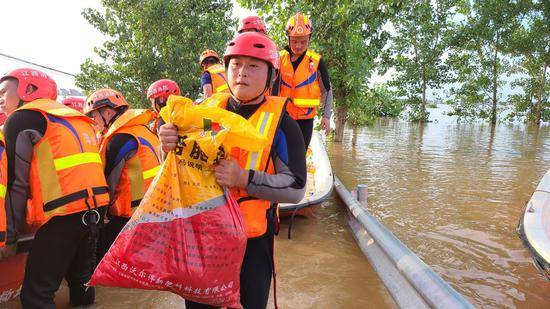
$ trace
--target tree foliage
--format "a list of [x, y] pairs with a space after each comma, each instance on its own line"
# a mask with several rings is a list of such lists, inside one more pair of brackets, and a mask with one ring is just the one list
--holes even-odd
[[[311, 17], [314, 29], [310, 47], [321, 54], [329, 69], [335, 102], [336, 141], [342, 140], [344, 124], [348, 121], [355, 125], [368, 124], [377, 116], [397, 116], [404, 108], [405, 101], [412, 120], [425, 121], [428, 116], [426, 109], [428, 90], [436, 91], [444, 85], [451, 87], [447, 100], [454, 108], [453, 114], [465, 117], [483, 117], [495, 122], [499, 111], [506, 109], [509, 119], [524, 118], [536, 121], [550, 121], [548, 66], [550, 59], [550, 2], [539, 0], [412, 0], [408, 1], [392, 0], [301, 0], [238, 0], [243, 7], [256, 10], [268, 25], [269, 35], [282, 47], [288, 43], [284, 30], [287, 19], [298, 11]], [[200, 92], [198, 54], [207, 47], [222, 53], [228, 40], [232, 36], [236, 21], [231, 18], [232, 3], [228, 0], [153, 0], [137, 1], [103, 0], [103, 10], [85, 9], [82, 16], [110, 39], [95, 49], [100, 61], [86, 59], [76, 80], [78, 86], [89, 92], [100, 87], [111, 87], [122, 91], [133, 105], [148, 106], [144, 93], [150, 83], [161, 78], [171, 78], [179, 83], [184, 95], [194, 97]], [[397, 72], [387, 86], [373, 88], [368, 81], [373, 73], [384, 74], [391, 67]], [[521, 88], [522, 92], [503, 100], [501, 90], [507, 76], [514, 76], [513, 86]]]
[[365, 104], [362, 100], [367, 80], [375, 70], [375, 62], [390, 35], [382, 27], [399, 6], [399, 1], [366, 0], [362, 1], [344, 0], [304, 0], [300, 1], [290, 0], [277, 0], [273, 1], [257, 0], [239, 0], [238, 2], [245, 8], [258, 10], [262, 16], [270, 26], [269, 35], [277, 41], [281, 47], [288, 43], [284, 33], [284, 27], [288, 18], [297, 12], [302, 12], [312, 18], [314, 30], [310, 47], [321, 54], [328, 66], [335, 100], [336, 120], [336, 134], [335, 141], [342, 141], [343, 127], [348, 118], [348, 111], [351, 106]]
[[436, 1], [422, 0], [407, 1], [391, 21], [396, 31], [384, 53], [384, 65], [393, 66], [397, 72], [390, 84], [398, 89], [399, 95], [406, 98], [413, 118], [423, 122], [428, 120], [428, 114], [426, 110], [428, 88], [439, 89], [447, 79], [447, 72], [443, 57], [448, 48], [448, 43], [445, 39], [449, 26], [449, 19], [453, 12], [453, 1], [443, 0]]
[[510, 58], [506, 56], [513, 34], [520, 25], [523, 8], [520, 1], [508, 0], [458, 0], [458, 14], [455, 18], [451, 40], [451, 50], [448, 62], [454, 69], [454, 75], [452, 80], [456, 86], [451, 89], [451, 97], [449, 101], [454, 108], [456, 115], [489, 118], [493, 124], [496, 123], [499, 106], [503, 104], [499, 90], [504, 85], [503, 77], [511, 72]]
[[349, 121], [351, 125], [358, 126], [371, 125], [377, 117], [398, 117], [405, 107], [405, 103], [403, 99], [398, 99], [395, 92], [391, 90], [385, 85], [376, 85], [364, 90], [360, 105], [358, 104], [352, 105], [349, 110]]
[[109, 38], [102, 46], [94, 48], [101, 61], [97, 62], [87, 58], [81, 66], [81, 72], [76, 79], [77, 85], [88, 92], [101, 87], [111, 87], [120, 90], [133, 106], [144, 106], [148, 105], [145, 95], [148, 86], [156, 80], [163, 78], [173, 79], [179, 84], [183, 94], [194, 97], [198, 94], [200, 69], [198, 63], [199, 53], [208, 48], [223, 53], [226, 44], [233, 34], [236, 21], [231, 18], [232, 5], [230, 0], [189, 0], [185, 1], [171, 0], [125, 0], [102, 0], [104, 11], [85, 9], [82, 14], [86, 20]]
[[548, 103], [548, 97], [550, 93], [550, 86], [547, 81], [549, 73], [548, 67], [550, 64], [550, 1], [542, 1], [530, 0], [524, 2], [527, 14], [520, 25], [513, 34], [510, 46], [510, 50], [511, 54], [519, 58], [516, 64], [516, 69], [523, 76], [515, 80], [513, 84], [522, 88], [522, 93], [511, 96], [509, 101], [512, 106], [512, 113], [509, 114], [509, 118], [522, 118], [535, 121], [538, 126], [541, 121], [550, 121], [550, 107]]

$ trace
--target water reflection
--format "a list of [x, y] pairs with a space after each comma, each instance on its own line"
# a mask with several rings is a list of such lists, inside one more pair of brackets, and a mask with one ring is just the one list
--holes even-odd
[[[372, 127], [360, 129], [352, 134], [357, 141], [355, 146], [348, 140], [341, 144], [329, 145], [335, 172], [348, 187], [367, 182], [370, 189], [369, 209], [415, 252], [471, 301], [478, 306], [491, 307], [542, 306], [550, 304], [550, 285], [539, 276], [515, 232], [515, 228], [524, 206], [542, 176], [550, 167], [550, 131], [548, 126], [538, 129], [520, 124], [505, 123], [492, 126], [481, 122], [465, 123], [443, 115], [437, 115], [438, 121], [422, 125], [396, 120], [380, 120]], [[350, 152], [354, 153], [354, 160], [346, 159]]]

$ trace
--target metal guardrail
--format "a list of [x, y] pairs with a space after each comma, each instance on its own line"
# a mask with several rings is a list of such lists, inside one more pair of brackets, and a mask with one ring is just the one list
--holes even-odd
[[354, 198], [336, 176], [334, 186], [338, 194], [347, 206], [350, 216], [350, 226], [359, 245], [397, 304], [403, 308], [475, 308], [469, 302], [438, 275], [375, 218]]

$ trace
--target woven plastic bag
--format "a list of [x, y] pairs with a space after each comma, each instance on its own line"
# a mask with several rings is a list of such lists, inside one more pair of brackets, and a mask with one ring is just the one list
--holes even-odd
[[179, 142], [176, 150], [168, 154], [160, 172], [154, 180], [139, 206], [96, 269], [89, 284], [93, 285], [170, 291], [192, 301], [223, 307], [240, 308], [239, 285], [240, 271], [247, 240], [243, 222], [238, 205], [229, 192], [217, 184], [213, 169], [215, 163], [226, 158], [235, 145], [250, 151], [258, 151], [264, 147], [266, 140], [243, 117], [216, 107], [194, 106], [190, 100], [182, 97], [170, 96], [166, 106], [161, 113], [165, 121], [175, 124], [178, 128]]

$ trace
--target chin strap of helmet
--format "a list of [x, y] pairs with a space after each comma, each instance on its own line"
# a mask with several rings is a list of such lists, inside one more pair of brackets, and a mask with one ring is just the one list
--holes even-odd
[[155, 98], [154, 102], [156, 106], [155, 105], [155, 110], [158, 106], [158, 110], [155, 111], [160, 112], [161, 109], [166, 106], [167, 99], [166, 98], [158, 97], [160, 98]]

